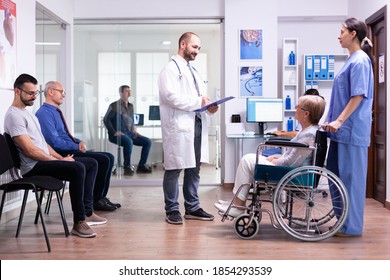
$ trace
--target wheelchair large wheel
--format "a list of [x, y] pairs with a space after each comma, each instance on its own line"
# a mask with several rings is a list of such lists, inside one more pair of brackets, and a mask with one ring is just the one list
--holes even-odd
[[279, 182], [274, 191], [273, 204], [273, 210], [277, 220], [281, 227], [290, 235], [300, 240], [307, 241], [318, 241], [326, 239], [335, 234], [343, 225], [347, 217], [349, 209], [349, 200], [347, 192], [341, 180], [332, 172], [323, 168], [315, 166], [304, 166], [295, 169], [286, 174]]
[[236, 218], [234, 222], [234, 228], [236, 233], [240, 238], [245, 239], [250, 239], [254, 237], [258, 232], [259, 228], [259, 223], [256, 217], [248, 214], [242, 214]]

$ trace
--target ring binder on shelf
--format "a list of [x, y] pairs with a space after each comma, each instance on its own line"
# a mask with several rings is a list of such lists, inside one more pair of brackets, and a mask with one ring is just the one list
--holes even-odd
[[321, 55], [320, 70], [320, 75], [319, 79], [322, 80], [327, 80], [328, 78], [328, 56], [326, 55]]
[[313, 75], [313, 56], [306, 56], [305, 61], [305, 79], [308, 80], [312, 80], [314, 78]]

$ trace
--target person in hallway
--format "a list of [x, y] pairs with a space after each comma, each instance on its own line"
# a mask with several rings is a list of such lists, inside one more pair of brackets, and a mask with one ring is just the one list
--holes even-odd
[[[329, 133], [330, 143], [327, 162], [327, 168], [336, 174], [343, 182], [348, 192], [350, 199], [350, 210], [345, 223], [336, 236], [345, 237], [361, 236], [363, 232], [365, 198], [366, 194], [366, 183], [368, 163], [368, 148], [370, 144], [370, 138], [372, 122], [372, 112], [374, 85], [374, 81], [372, 65], [372, 43], [367, 37], [367, 27], [365, 23], [354, 18], [349, 18], [343, 24], [338, 39], [342, 48], [346, 48], [349, 53], [349, 57], [345, 64], [335, 78], [332, 89], [328, 119], [328, 123], [325, 128]], [[334, 210], [338, 208], [339, 201], [333, 197]]]
[[94, 210], [105, 211], [112, 211], [122, 206], [120, 204], [111, 202], [107, 197], [108, 190], [110, 185], [111, 173], [114, 163], [114, 157], [111, 153], [103, 152], [97, 152], [87, 151], [86, 143], [72, 136], [69, 130], [62, 112], [59, 107], [62, 103], [66, 95], [61, 83], [56, 81], [51, 81], [46, 83], [45, 88], [45, 102], [35, 114], [40, 123], [42, 132], [47, 143], [58, 153], [63, 156], [71, 154], [76, 158], [85, 157], [91, 158], [96, 160], [98, 164], [98, 169], [93, 192], [94, 206]]
[[[184, 168], [183, 191], [185, 212], [184, 219], [214, 220], [214, 216], [201, 209], [198, 194], [201, 162], [208, 162], [208, 126], [206, 113], [193, 112], [211, 102], [209, 98], [205, 96], [206, 88], [198, 73], [189, 63], [195, 59], [201, 48], [201, 42], [198, 36], [191, 32], [186, 32], [180, 37], [178, 52], [160, 73], [158, 82], [159, 88], [160, 111], [165, 169], [163, 183], [166, 217], [167, 222], [173, 224], [182, 224], [183, 220], [179, 208], [178, 198], [179, 194], [179, 185], [178, 181], [180, 173]], [[205, 111], [210, 114], [217, 112], [219, 106], [211, 106]]]
[[[318, 127], [318, 123], [322, 116], [325, 110], [325, 101], [322, 96], [310, 95], [304, 95], [299, 98], [296, 107], [295, 118], [301, 126], [301, 130], [297, 134], [290, 142], [297, 142], [306, 144], [310, 146], [314, 146], [316, 134]], [[273, 155], [266, 157], [260, 155], [257, 163], [265, 165], [285, 166], [296, 167], [304, 165], [311, 165], [312, 161], [312, 151], [289, 147], [282, 155]], [[256, 154], [251, 153], [242, 157], [237, 168], [236, 173], [233, 193], [236, 194], [241, 185], [249, 183], [253, 181], [254, 173], [256, 162]], [[250, 187], [249, 185], [245, 185], [237, 195], [233, 202], [233, 205], [238, 206], [245, 206]], [[219, 212], [225, 213], [232, 200], [226, 201], [219, 200], [215, 205]], [[243, 213], [244, 210], [232, 207], [229, 212], [230, 216], [236, 217]]]
[[[299, 122], [295, 130], [293, 131], [277, 130], [273, 132], [271, 132], [277, 136], [286, 137], [290, 137], [292, 138], [296, 136], [300, 129]], [[315, 95], [320, 96], [319, 92], [318, 90], [314, 88], [310, 88], [305, 91], [304, 95]]]
[[123, 146], [124, 166], [124, 175], [134, 175], [134, 170], [131, 164], [131, 157], [133, 145], [140, 146], [142, 147], [141, 155], [136, 172], [139, 173], [151, 173], [152, 169], [146, 165], [151, 147], [151, 140], [137, 132], [134, 122], [134, 110], [133, 105], [127, 100], [131, 95], [131, 88], [127, 85], [123, 85], [119, 87], [120, 99], [117, 101], [110, 104], [103, 121], [108, 131], [109, 141], [117, 145]]
[[27, 107], [33, 106], [39, 92], [37, 88], [38, 81], [30, 75], [26, 74], [22, 74], [14, 81], [14, 99], [10, 107], [5, 114], [4, 125], [4, 131], [10, 135], [15, 143], [21, 160], [21, 174], [25, 177], [37, 175], [51, 176], [69, 182], [69, 191], [73, 215], [74, 224], [71, 233], [80, 237], [95, 237], [96, 233], [90, 228], [90, 225], [96, 225], [105, 224], [107, 220], [95, 214], [93, 207], [93, 188], [97, 172], [97, 161], [91, 158], [74, 158], [72, 155], [62, 156], [55, 151], [51, 146], [47, 144], [41, 130], [39, 122], [35, 115], [30, 112]]

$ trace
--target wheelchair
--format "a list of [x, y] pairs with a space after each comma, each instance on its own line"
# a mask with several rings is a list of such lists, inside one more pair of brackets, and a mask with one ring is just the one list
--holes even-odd
[[[219, 212], [223, 223], [226, 219], [233, 220], [235, 233], [242, 239], [249, 239], [255, 237], [259, 230], [259, 224], [265, 212], [269, 215], [272, 226], [277, 229], [282, 229], [294, 238], [304, 241], [321, 241], [334, 235], [343, 225], [347, 217], [349, 209], [349, 197], [343, 183], [335, 174], [323, 167], [327, 151], [327, 141], [326, 132], [318, 130], [314, 147], [310, 147], [304, 144], [284, 140], [270, 139], [257, 147], [256, 162], [258, 162], [258, 157], [267, 149], [278, 147], [283, 149], [292, 148], [309, 150], [313, 157], [313, 165], [297, 167], [275, 166], [257, 164], [255, 165], [253, 182], [241, 185], [224, 213]], [[247, 206], [237, 206], [232, 203], [243, 187], [249, 185], [251, 186]], [[244, 213], [234, 218], [228, 212], [233, 208], [244, 209]], [[262, 206], [266, 203], [272, 203], [272, 211]]]

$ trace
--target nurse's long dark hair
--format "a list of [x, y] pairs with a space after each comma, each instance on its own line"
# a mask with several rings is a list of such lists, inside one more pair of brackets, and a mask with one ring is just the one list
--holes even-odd
[[[355, 31], [358, 39], [360, 43], [366, 38], [368, 34], [368, 30], [367, 25], [363, 22], [357, 19], [352, 17], [353, 18], [348, 18], [344, 23], [345, 28], [347, 28], [350, 32]], [[372, 63], [374, 62], [374, 57], [372, 53], [372, 48], [369, 43], [365, 41], [361, 48], [369, 57]]]

